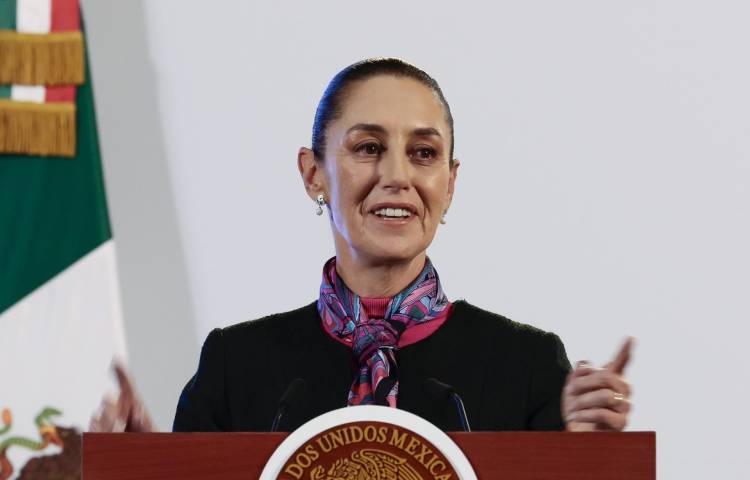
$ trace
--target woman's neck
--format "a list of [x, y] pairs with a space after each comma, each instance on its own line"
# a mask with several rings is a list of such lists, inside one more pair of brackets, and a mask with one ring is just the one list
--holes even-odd
[[343, 280], [349, 289], [361, 297], [370, 298], [376, 298], [391, 297], [402, 291], [414, 281], [424, 267], [427, 253], [423, 252], [413, 258], [400, 262], [374, 262], [348, 255], [348, 252], [340, 255], [337, 251], [336, 268], [337, 273]]

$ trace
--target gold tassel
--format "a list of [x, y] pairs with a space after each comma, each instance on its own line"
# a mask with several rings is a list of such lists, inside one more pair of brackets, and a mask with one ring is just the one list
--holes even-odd
[[58, 85], [73, 84], [78, 85], [84, 83], [84, 64], [83, 37], [81, 31], [64, 32], [45, 34], [36, 34], [20, 33], [9, 30], [0, 30], [0, 85], [18, 84], [23, 85]]
[[49, 103], [35, 103], [14, 101], [0, 98], [0, 153], [9, 153], [48, 156], [55, 156], [74, 157], [76, 150], [76, 105], [71, 102]]

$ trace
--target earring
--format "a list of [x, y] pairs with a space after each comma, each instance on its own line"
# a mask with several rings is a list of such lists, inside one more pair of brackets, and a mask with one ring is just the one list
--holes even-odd
[[326, 204], [324, 195], [320, 193], [317, 197], [317, 206], [315, 214], [319, 216], [323, 214], [323, 206]]
[[443, 224], [443, 225], [447, 223], [446, 219], [445, 217], [447, 212], [444, 212], [439, 223]]

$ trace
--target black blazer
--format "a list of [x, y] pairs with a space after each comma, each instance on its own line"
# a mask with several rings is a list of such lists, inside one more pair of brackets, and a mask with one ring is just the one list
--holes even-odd
[[[425, 390], [424, 380], [430, 376], [453, 386], [463, 399], [472, 430], [558, 430], [564, 427], [560, 409], [561, 390], [570, 367], [563, 345], [557, 336], [486, 311], [463, 301], [456, 301], [450, 316], [440, 328], [427, 338], [398, 350], [397, 361], [399, 382], [398, 407], [424, 418], [445, 431], [461, 430], [453, 402], [435, 399]], [[184, 388], [179, 400], [173, 426], [173, 431], [269, 431], [278, 406], [278, 401], [292, 380], [299, 377], [307, 381], [304, 396], [281, 421], [280, 429], [291, 431], [320, 414], [346, 406], [347, 396], [357, 368], [351, 348], [330, 337], [321, 327], [316, 303], [299, 309], [211, 331], [204, 343], [197, 372]]]

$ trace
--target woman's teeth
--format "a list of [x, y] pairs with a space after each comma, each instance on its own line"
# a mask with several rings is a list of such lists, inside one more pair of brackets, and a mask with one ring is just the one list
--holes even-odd
[[399, 208], [383, 208], [375, 211], [374, 213], [379, 216], [383, 217], [398, 218], [402, 218], [411, 216], [411, 212], [407, 210]]

